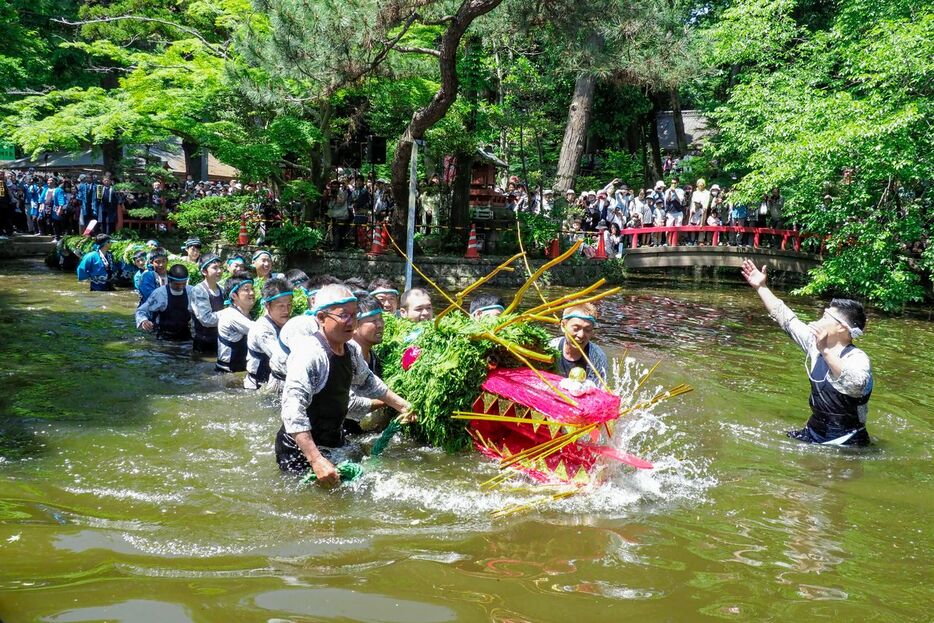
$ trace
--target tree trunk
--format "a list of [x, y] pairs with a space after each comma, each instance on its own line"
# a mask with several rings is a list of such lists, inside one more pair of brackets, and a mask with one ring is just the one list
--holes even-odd
[[670, 90], [670, 98], [671, 102], [674, 128], [676, 137], [677, 147], [679, 155], [683, 157], [687, 152], [688, 144], [684, 126], [679, 93], [676, 87]]
[[[416, 110], [397, 144], [391, 166], [393, 196], [398, 207], [408, 205], [408, 183], [411, 152], [413, 141], [423, 139], [426, 132], [444, 116], [457, 97], [458, 87], [458, 79], [456, 70], [458, 49], [460, 42], [473, 20], [495, 9], [503, 0], [464, 0], [457, 11], [451, 18], [441, 38], [439, 49], [440, 88], [426, 107]], [[408, 214], [403, 210], [394, 210], [393, 228], [400, 242], [405, 239], [405, 222]]]
[[584, 152], [586, 137], [592, 110], [596, 81], [596, 76], [591, 74], [583, 74], [576, 81], [571, 103], [568, 114], [568, 119], [559, 157], [555, 185], [555, 190], [562, 194], [568, 189], [573, 188], [580, 165], [580, 160]]
[[185, 174], [190, 175], [194, 178], [199, 177], [201, 172], [201, 150], [199, 144], [193, 141], [186, 139], [182, 139], [182, 147], [184, 155], [185, 169]]
[[649, 142], [651, 146], [651, 162], [654, 167], [655, 171], [656, 180], [661, 180], [663, 168], [662, 163], [660, 141], [658, 134], [658, 114], [661, 109], [658, 97], [652, 97], [653, 107], [650, 113], [650, 120]]
[[120, 143], [117, 139], [112, 139], [103, 142], [100, 147], [102, 154], [102, 162], [104, 175], [115, 175], [122, 158], [122, 147]]

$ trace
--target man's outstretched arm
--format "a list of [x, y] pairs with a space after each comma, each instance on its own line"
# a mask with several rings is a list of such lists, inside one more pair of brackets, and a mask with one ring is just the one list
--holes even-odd
[[743, 276], [759, 295], [771, 317], [776, 320], [782, 328], [807, 353], [814, 337], [808, 326], [798, 319], [794, 312], [766, 286], [767, 277], [765, 265], [759, 270], [750, 259], [744, 259], [741, 270]]

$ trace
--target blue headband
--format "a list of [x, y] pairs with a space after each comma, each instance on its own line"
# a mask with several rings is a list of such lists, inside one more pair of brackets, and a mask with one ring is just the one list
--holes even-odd
[[272, 296], [262, 298], [261, 301], [264, 305], [274, 300], [287, 296], [293, 296], [294, 291], [288, 290]]
[[389, 288], [379, 288], [381, 289], [376, 289], [370, 292], [369, 294], [374, 296], [380, 294], [389, 294], [397, 296], [400, 294], [398, 290]]
[[239, 288], [244, 285], [247, 284], [253, 285], [253, 279], [247, 279], [242, 281], [231, 289], [230, 294], [229, 292], [228, 297], [225, 301], [225, 305], [232, 305], [232, 297], [234, 293], [236, 293]]
[[184, 281], [188, 282], [189, 278], [188, 276], [184, 277], [176, 277], [169, 275], [168, 274], [167, 278], [169, 281], [173, 281], [180, 282]]
[[252, 255], [251, 262], [255, 262], [257, 259], [263, 255], [268, 255], [271, 260], [271, 255], [268, 251], [264, 250], [258, 250]]
[[320, 289], [317, 289], [309, 290], [303, 287], [301, 287], [301, 289], [307, 298], [310, 298], [314, 296], [319, 290]]
[[496, 304], [492, 304], [494, 305], [489, 305], [478, 308], [472, 313], [481, 313], [485, 311], [496, 310], [505, 311], [505, 309], [502, 305]]
[[245, 263], [245, 259], [240, 256], [235, 256], [230, 258], [226, 261], [226, 265], [228, 266], [237, 261], [241, 261], [239, 262]]
[[357, 314], [358, 321], [360, 320], [382, 314], [382, 308], [378, 308], [367, 312], [362, 312]]
[[355, 303], [359, 300], [355, 296], [352, 296], [330, 302], [316, 307], [311, 311], [311, 315], [314, 315], [323, 310], [329, 307], [350, 303]]
[[565, 314], [563, 317], [564, 320], [573, 319], [579, 319], [584, 320], [590, 322], [596, 326], [596, 320], [594, 316], [583, 314], [572, 313], [570, 314]]

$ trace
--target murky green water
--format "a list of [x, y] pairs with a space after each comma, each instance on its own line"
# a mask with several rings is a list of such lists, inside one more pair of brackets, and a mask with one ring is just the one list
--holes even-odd
[[[271, 446], [279, 416], [269, 400], [237, 390], [233, 380], [215, 376], [211, 364], [168, 349], [134, 332], [131, 314], [136, 298], [127, 292], [89, 294], [69, 276], [47, 272], [44, 266], [1, 264], [0, 274], [0, 533], [0, 618], [4, 621], [367, 621], [421, 623], [450, 621], [769, 620], [926, 621], [934, 601], [934, 558], [931, 376], [934, 324], [924, 319], [872, 319], [863, 346], [873, 359], [877, 379], [869, 420], [876, 447], [861, 453], [806, 447], [787, 440], [780, 433], [805, 421], [807, 387], [800, 354], [765, 317], [753, 292], [743, 289], [643, 287], [607, 302], [599, 340], [618, 356], [626, 344], [641, 369], [663, 358], [653, 384], [691, 383], [696, 391], [622, 427], [629, 450], [655, 461], [656, 471], [616, 473], [605, 487], [517, 517], [493, 521], [489, 512], [532, 499], [526, 491], [482, 493], [477, 485], [496, 471], [476, 455], [447, 456], [434, 450], [396, 442], [362, 479], [332, 492], [300, 489], [275, 468]], [[821, 303], [798, 299], [794, 306], [813, 315]]]

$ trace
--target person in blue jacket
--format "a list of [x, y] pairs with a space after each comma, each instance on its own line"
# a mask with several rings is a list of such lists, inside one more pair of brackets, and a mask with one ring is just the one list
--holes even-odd
[[84, 255], [77, 268], [77, 277], [79, 281], [90, 281], [90, 291], [114, 291], [113, 282], [116, 266], [114, 259], [109, 249], [111, 242], [110, 237], [104, 233], [96, 236], [92, 251]]
[[75, 198], [78, 204], [79, 216], [79, 226], [82, 232], [95, 217], [93, 207], [95, 195], [95, 185], [86, 175], [82, 174], [79, 177]]
[[[123, 203], [123, 196], [112, 187], [113, 181], [110, 177], [105, 177], [102, 181], [102, 187], [94, 193], [96, 214], [99, 225], [104, 233], [110, 233], [115, 232], [118, 213]], [[100, 197], [96, 197], [99, 192]]]
[[147, 260], [147, 252], [142, 249], [135, 251], [132, 257], [132, 264], [136, 271], [132, 271], [132, 282], [134, 290], [139, 291], [139, 289], [142, 277], [148, 269]]
[[166, 269], [168, 260], [166, 250], [161, 247], [156, 247], [149, 252], [148, 257], [149, 264], [151, 268], [144, 273], [140, 279], [138, 290], [140, 295], [140, 305], [143, 305], [154, 291], [160, 287], [167, 285], [168, 281]]
[[53, 191], [50, 218], [55, 241], [60, 240], [64, 232], [65, 222], [68, 215], [68, 200], [62, 185], [56, 181], [49, 187]]

